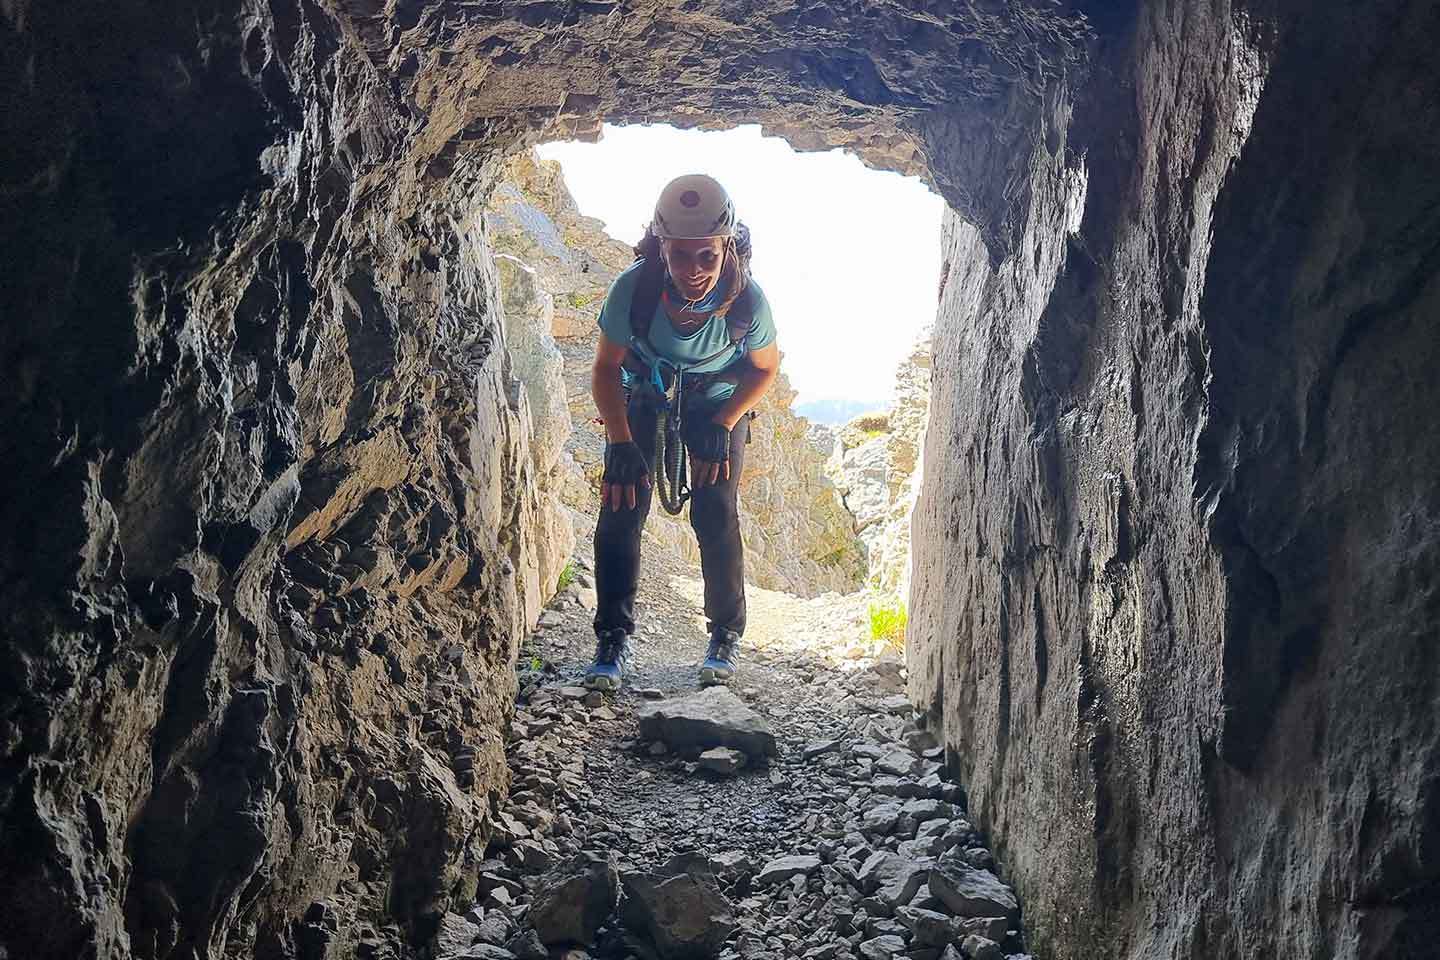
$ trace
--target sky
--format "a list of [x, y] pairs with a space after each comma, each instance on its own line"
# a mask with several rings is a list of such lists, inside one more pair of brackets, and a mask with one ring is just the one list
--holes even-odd
[[840, 400], [851, 413], [884, 407], [892, 391], [895, 368], [935, 313], [940, 265], [940, 222], [944, 203], [917, 179], [867, 169], [855, 156], [838, 150], [821, 153], [796, 153], [781, 139], [761, 136], [759, 126], [745, 126], [722, 132], [687, 131], [665, 126], [606, 126], [600, 143], [563, 142], [543, 145], [539, 154], [560, 161], [568, 185], [582, 213], [603, 220], [610, 235], [631, 244], [640, 238], [663, 184], [683, 173], [706, 173], [718, 179], [730, 193], [753, 238], [752, 273], [772, 305], [784, 371], [799, 394], [795, 407], [818, 414]]

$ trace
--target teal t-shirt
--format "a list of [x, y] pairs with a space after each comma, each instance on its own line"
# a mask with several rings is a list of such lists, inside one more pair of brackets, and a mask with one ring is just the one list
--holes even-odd
[[[764, 348], [776, 340], [775, 328], [770, 306], [761, 289], [752, 279], [750, 289], [755, 309], [752, 323], [743, 343], [728, 350], [729, 334], [724, 317], [714, 316], [696, 330], [683, 336], [675, 331], [662, 303], [658, 303], [649, 331], [649, 345], [660, 357], [684, 366], [692, 373], [715, 373], [725, 370], [743, 358], [746, 353]], [[612, 342], [630, 347], [633, 334], [630, 319], [632, 301], [640, 276], [642, 263], [638, 261], [612, 282], [598, 319], [601, 330]], [[734, 384], [714, 380], [706, 386], [706, 400], [712, 403], [721, 403], [734, 392]], [[692, 308], [703, 312], [718, 306], [729, 291], [718, 287]], [[651, 359], [642, 343], [638, 348], [646, 360]], [[628, 386], [629, 372], [622, 371]]]

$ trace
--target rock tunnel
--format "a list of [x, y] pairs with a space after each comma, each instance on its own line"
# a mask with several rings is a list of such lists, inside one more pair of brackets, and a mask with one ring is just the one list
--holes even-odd
[[1418, 0], [1353, 5], [1231, 0], [893, 2], [692, 0], [268, 0], [52, 4], [0, 3], [4, 355], [0, 677], [0, 955], [12, 957], [340, 957], [359, 919], [392, 918], [413, 935], [467, 894], [507, 776], [499, 733], [515, 696], [512, 661], [545, 591], [524, 396], [512, 379], [481, 208], [507, 156], [540, 140], [595, 133], [601, 120], [723, 127], [758, 121], [799, 148], [847, 147], [875, 166], [921, 176], [948, 202], [924, 483], [915, 519], [909, 693], [939, 734], [1021, 897], [1038, 955], [1063, 958], [1426, 957], [1440, 932], [1440, 430], [1440, 335], [1440, 7]]

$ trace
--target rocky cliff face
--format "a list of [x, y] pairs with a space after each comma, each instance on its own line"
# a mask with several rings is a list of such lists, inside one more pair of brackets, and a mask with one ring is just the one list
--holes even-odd
[[512, 703], [514, 647], [541, 602], [529, 410], [504, 345], [496, 274], [476, 202], [494, 176], [482, 153], [440, 162], [417, 143], [348, 24], [312, 6], [173, 11], [118, 4], [79, 19], [23, 4], [5, 10], [6, 142], [19, 147], [5, 167], [5, 457], [0, 664], [0, 847], [4, 852], [0, 941], [12, 957], [353, 956], [424, 930], [440, 908], [471, 890], [493, 803], [507, 785], [499, 732]]
[[[608, 236], [599, 221], [582, 216], [568, 192], [558, 165], [526, 154], [510, 162], [505, 180], [496, 190], [488, 216], [495, 246], [535, 267], [513, 274], [517, 290], [529, 291], [533, 278], [549, 291], [543, 310], [519, 305], [530, 327], [559, 338], [565, 362], [561, 382], [538, 389], [557, 406], [568, 396], [569, 412], [546, 417], [539, 431], [566, 430], [566, 478], [554, 485], [571, 509], [578, 536], [588, 538], [594, 526], [605, 439], [589, 390], [590, 370], [598, 339], [596, 318], [611, 280], [633, 261], [633, 250]], [[757, 409], [741, 483], [740, 516], [748, 580], [758, 586], [812, 596], [828, 591], [845, 592], [858, 588], [864, 574], [864, 561], [851, 516], [827, 475], [824, 456], [806, 440], [807, 423], [791, 410], [795, 394], [783, 374]], [[646, 523], [645, 544], [653, 563], [668, 556], [698, 563], [698, 549], [685, 512], [671, 517], [656, 505]], [[529, 293], [518, 293], [516, 298], [538, 303]]]
[[835, 433], [828, 469], [853, 516], [866, 554], [867, 587], [885, 599], [906, 599], [910, 582], [912, 512], [921, 486], [923, 437], [928, 419], [931, 367], [930, 330], [925, 330], [896, 370], [893, 397], [886, 411], [859, 415]]
[[0, 942], [12, 957], [375, 956], [426, 936], [441, 910], [467, 898], [503, 774], [497, 734], [510, 708], [514, 643], [543, 592], [529, 395], [513, 374], [481, 210], [509, 152], [548, 131], [592, 131], [599, 119], [764, 124], [803, 145], [851, 144], [872, 163], [926, 176], [952, 206], [911, 601], [913, 692], [932, 712], [1023, 900], [1029, 928], [1050, 957], [1427, 956], [1440, 934], [1435, 443], [1439, 118], [1435, 4], [1389, 0], [1362, 5], [1154, 0], [1141, 4], [722, 3], [192, 2], [58, 5], [0, 4], [0, 257], [3, 447], [0, 564]]
[[944, 296], [935, 338], [934, 391], [911, 594], [912, 691], [933, 709], [968, 783], [973, 812], [1001, 841], [1044, 953], [1058, 957], [1426, 957], [1440, 932], [1440, 759], [1437, 610], [1436, 383], [1440, 184], [1429, 173], [1439, 159], [1436, 62], [1422, 51], [1440, 35], [1434, 5], [1380, 3], [1358, 18], [1331, 8], [1161, 3], [1098, 49], [1094, 78], [1063, 106], [1069, 129], [1033, 155], [1024, 231], [1014, 255], [997, 264], [985, 237], [955, 216], [946, 224]]

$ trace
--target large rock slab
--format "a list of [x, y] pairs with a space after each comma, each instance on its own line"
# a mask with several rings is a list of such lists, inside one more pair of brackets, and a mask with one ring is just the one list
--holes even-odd
[[737, 925], [734, 907], [720, 890], [712, 871], [704, 857], [681, 855], [653, 872], [627, 871], [620, 877], [624, 896], [621, 906], [621, 919], [629, 929], [646, 937], [662, 960], [701, 960], [717, 956]]
[[887, 851], [877, 851], [867, 858], [857, 872], [857, 880], [863, 892], [872, 895], [892, 909], [910, 903], [920, 888], [927, 882], [932, 866], [930, 861], [922, 859], [912, 859], [896, 853]]
[[775, 859], [765, 864], [756, 875], [755, 884], [762, 887], [782, 882], [796, 876], [808, 876], [820, 869], [821, 861], [819, 857], [811, 855], [793, 855]]
[[724, 686], [715, 686], [681, 698], [642, 704], [636, 712], [641, 737], [663, 741], [673, 749], [730, 747], [755, 757], [772, 756], [777, 753], [776, 739], [767, 721]]
[[448, 958], [459, 954], [478, 940], [480, 935], [479, 926], [466, 917], [456, 914], [448, 913], [443, 916], [431, 941], [431, 952], [437, 958]]
[[929, 875], [930, 890], [956, 915], [963, 918], [1012, 917], [1018, 915], [1018, 904], [1013, 890], [991, 872], [970, 866], [962, 857], [959, 851], [952, 850], [940, 856]]
[[582, 856], [561, 869], [550, 873], [536, 892], [528, 915], [529, 921], [545, 945], [578, 944], [587, 945], [593, 942], [596, 932], [615, 909], [619, 890], [619, 876], [612, 861], [592, 856]]

